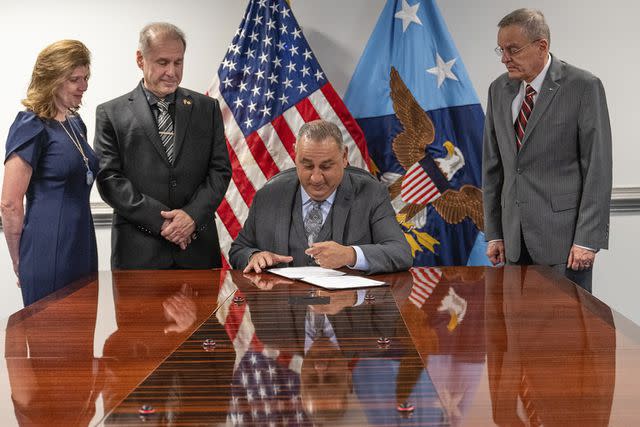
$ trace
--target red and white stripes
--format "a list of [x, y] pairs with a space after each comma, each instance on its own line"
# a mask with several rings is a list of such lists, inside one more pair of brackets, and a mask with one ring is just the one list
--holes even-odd
[[418, 162], [411, 166], [404, 177], [401, 186], [401, 197], [404, 202], [425, 205], [432, 202], [440, 197], [441, 193], [431, 179], [427, 174], [421, 164]]
[[432, 267], [414, 267], [410, 269], [410, 271], [413, 277], [413, 285], [408, 299], [417, 307], [421, 308], [427, 300], [429, 298], [440, 281], [442, 276], [442, 272], [440, 269]]
[[224, 99], [220, 94], [220, 82], [216, 76], [207, 94], [219, 100], [222, 112], [228, 148], [233, 171], [232, 179], [224, 199], [217, 211], [217, 225], [221, 250], [226, 259], [232, 241], [239, 232], [246, 219], [249, 207], [255, 194], [270, 178], [279, 172], [294, 166], [294, 146], [298, 129], [306, 122], [321, 118], [337, 124], [342, 130], [344, 139], [349, 151], [349, 164], [368, 170], [369, 159], [365, 140], [361, 130], [329, 82], [253, 133], [245, 136]]

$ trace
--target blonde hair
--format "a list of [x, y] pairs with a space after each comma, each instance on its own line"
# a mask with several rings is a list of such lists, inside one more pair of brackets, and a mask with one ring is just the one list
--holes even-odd
[[33, 69], [30, 83], [27, 92], [26, 98], [22, 100], [22, 104], [29, 110], [34, 112], [37, 116], [47, 119], [54, 119], [57, 113], [57, 108], [54, 101], [56, 92], [77, 66], [90, 66], [91, 60], [90, 50], [81, 42], [76, 40], [60, 40], [44, 48], [38, 55]]

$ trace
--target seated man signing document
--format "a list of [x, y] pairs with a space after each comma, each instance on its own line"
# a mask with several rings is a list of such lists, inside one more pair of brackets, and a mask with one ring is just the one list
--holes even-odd
[[328, 268], [339, 268], [345, 266], [372, 274], [405, 270], [412, 266], [411, 250], [398, 224], [385, 187], [366, 171], [347, 166], [347, 148], [344, 144], [340, 129], [335, 124], [322, 120], [305, 123], [300, 129], [296, 144], [295, 169], [286, 170], [273, 177], [255, 196], [243, 228], [232, 245], [229, 254], [230, 264], [238, 270], [261, 272], [267, 267], [289, 265], [297, 266], [316, 265]]

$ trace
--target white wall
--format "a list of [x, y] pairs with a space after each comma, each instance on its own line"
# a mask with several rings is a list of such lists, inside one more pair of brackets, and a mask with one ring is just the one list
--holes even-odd
[[[0, 16], [0, 32], [3, 41], [4, 64], [2, 68], [3, 96], [0, 105], [0, 139], [4, 140], [24, 96], [36, 54], [47, 44], [62, 38], [77, 38], [86, 43], [93, 53], [92, 76], [81, 113], [89, 129], [89, 138], [93, 135], [94, 113], [97, 104], [131, 90], [141, 77], [134, 61], [138, 30], [147, 22], [166, 19], [178, 25], [187, 33], [188, 43], [183, 86], [200, 91], [206, 90], [244, 13], [247, 0], [188, 0], [180, 2], [165, 0], [109, 1], [88, 0], [83, 2], [32, 0], [28, 2], [4, 2]], [[640, 31], [634, 20], [640, 7], [630, 0], [616, 0], [615, 7], [599, 0], [568, 1], [537, 0], [534, 5], [545, 12], [552, 31], [552, 51], [562, 59], [592, 71], [603, 80], [607, 92], [614, 137], [614, 186], [640, 186], [640, 177], [634, 164], [640, 153], [635, 143], [634, 114], [640, 110], [633, 102], [640, 94], [640, 89], [630, 85], [640, 67], [640, 55], [636, 55]], [[310, 44], [331, 82], [340, 94], [344, 93], [352, 73], [381, 10], [385, 0], [292, 0], [293, 10]], [[496, 23], [503, 15], [523, 4], [512, 0], [477, 1], [469, 0], [437, 0], [483, 105], [489, 83], [504, 69], [493, 52], [496, 42]], [[640, 311], [632, 304], [640, 295], [638, 288], [624, 282], [631, 276], [632, 251], [640, 237], [640, 212], [633, 215], [612, 215], [611, 250], [598, 256], [594, 286], [594, 294], [640, 324]], [[22, 307], [5, 245], [0, 244], [0, 318]], [[100, 269], [109, 267], [109, 229], [98, 229]], [[93, 194], [92, 201], [99, 201], [99, 195]]]
[[[482, 104], [486, 105], [487, 90], [490, 82], [503, 71], [503, 66], [492, 50], [496, 45], [497, 23], [502, 16], [519, 7], [534, 7], [543, 11], [551, 29], [551, 51], [561, 59], [592, 72], [602, 80], [606, 90], [613, 135], [614, 187], [640, 187], [640, 175], [637, 164], [640, 154], [635, 126], [640, 108], [635, 101], [640, 95], [640, 88], [634, 84], [640, 65], [637, 43], [640, 38], [640, 29], [635, 18], [640, 10], [640, 4], [630, 0], [616, 0], [611, 3], [594, 0], [567, 0], [562, 2], [551, 0], [539, 0], [527, 3], [511, 0], [476, 1], [468, 0], [437, 0], [438, 4], [467, 68]], [[640, 296], [640, 289], [635, 278], [636, 259], [635, 255], [640, 239], [640, 211], [632, 214], [612, 213], [610, 228], [610, 250], [600, 252], [597, 256], [594, 272], [593, 289], [594, 295], [625, 316], [640, 324], [640, 308], [637, 303]]]
[[[640, 87], [633, 84], [640, 65], [637, 42], [640, 38], [640, 28], [637, 24], [637, 15], [640, 10], [640, 3], [630, 0], [615, 0], [611, 3], [594, 0], [537, 0], [528, 4], [544, 12], [551, 30], [551, 51], [561, 59], [590, 71], [601, 78], [606, 89], [613, 133], [614, 187], [640, 186], [640, 175], [637, 170], [636, 162], [640, 158], [635, 121], [640, 110], [635, 100], [640, 96]], [[516, 8], [526, 6], [527, 2], [508, 0], [478, 1], [465, 0], [440, 0], [438, 3], [470, 73], [473, 82], [484, 106], [488, 85], [504, 68], [492, 50], [496, 45], [497, 23], [501, 17]]]

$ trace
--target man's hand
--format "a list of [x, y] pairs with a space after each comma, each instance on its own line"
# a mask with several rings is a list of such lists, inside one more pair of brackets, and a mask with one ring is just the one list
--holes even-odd
[[281, 285], [287, 285], [294, 284], [295, 281], [284, 277], [272, 275], [266, 275], [254, 273], [247, 273], [243, 275], [243, 276], [254, 284], [254, 285], [261, 290], [271, 290], [274, 286]]
[[293, 257], [276, 254], [268, 251], [255, 252], [252, 256], [251, 256], [247, 265], [243, 271], [244, 273], [248, 273], [253, 271], [257, 273], [261, 273], [265, 269], [276, 264], [281, 263], [288, 263], [293, 261]]
[[596, 253], [594, 251], [574, 245], [572, 245], [568, 259], [567, 268], [576, 271], [586, 270], [592, 268], [595, 258]]
[[160, 211], [161, 215], [165, 220], [161, 228], [161, 235], [169, 241], [180, 246], [184, 250], [191, 241], [191, 237], [195, 230], [195, 222], [184, 210], [179, 209], [168, 211]]
[[[191, 242], [192, 240], [192, 236], [190, 235], [184, 240], [177, 243], [180, 247], [183, 250], [187, 250], [186, 249]], [[161, 232], [172, 222], [169, 220], [165, 219], [163, 224], [161, 227]]]
[[313, 312], [321, 314], [334, 315], [342, 311], [344, 308], [353, 306], [357, 300], [357, 291], [344, 291], [328, 292], [320, 290], [322, 291], [318, 291], [317, 296], [325, 297], [325, 296], [330, 298], [329, 304], [315, 305], [308, 305]]
[[505, 254], [504, 241], [500, 240], [496, 241], [492, 241], [488, 243], [487, 247], [486, 254], [490, 261], [494, 266], [501, 263], [504, 264], [505, 262]]
[[164, 333], [180, 333], [185, 331], [194, 323], [197, 318], [197, 309], [193, 297], [194, 293], [191, 287], [187, 284], [183, 284], [180, 291], [172, 295], [162, 303], [166, 320], [173, 322], [164, 328]]
[[346, 265], [351, 266], [355, 265], [356, 261], [356, 254], [355, 249], [350, 246], [344, 246], [332, 241], [325, 241], [312, 244], [311, 247], [304, 251], [305, 253], [313, 258], [319, 266], [332, 269], [342, 267]]

